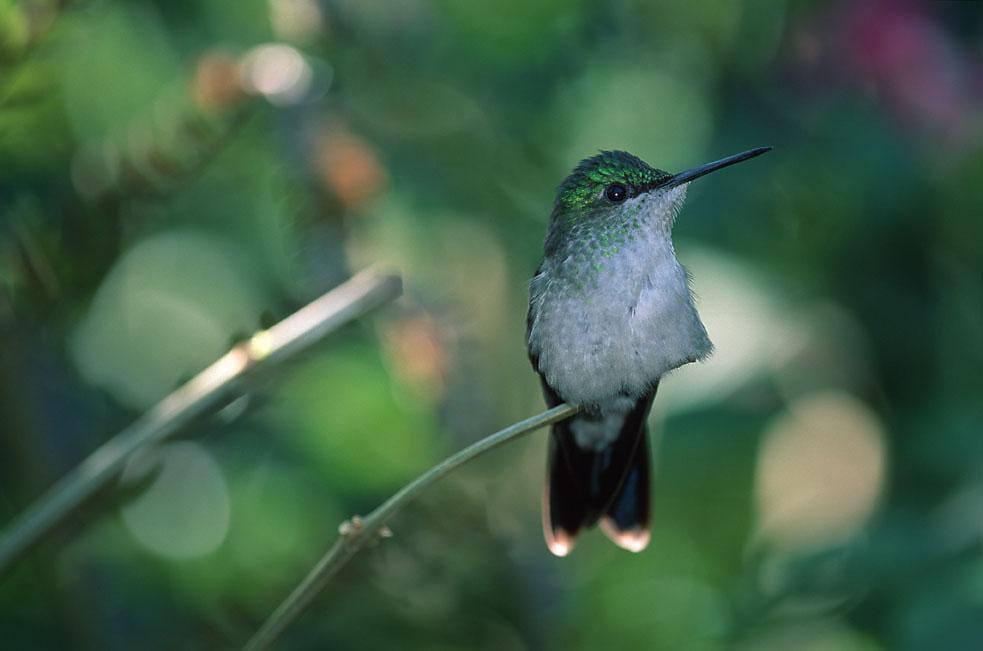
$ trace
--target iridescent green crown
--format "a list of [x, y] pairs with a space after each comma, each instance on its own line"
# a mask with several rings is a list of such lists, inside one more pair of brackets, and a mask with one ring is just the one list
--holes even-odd
[[670, 176], [667, 172], [652, 167], [637, 157], [625, 151], [603, 151], [595, 156], [582, 160], [558, 188], [557, 207], [569, 210], [573, 210], [587, 207], [595, 201], [605, 187], [613, 183], [621, 183], [629, 187], [641, 188], [658, 184]]

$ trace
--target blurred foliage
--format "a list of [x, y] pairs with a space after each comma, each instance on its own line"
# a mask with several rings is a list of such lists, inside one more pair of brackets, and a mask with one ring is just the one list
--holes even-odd
[[664, 382], [652, 419], [657, 462], [655, 530], [648, 551], [631, 556], [590, 534], [569, 559], [553, 559], [542, 544], [538, 516], [545, 447], [541, 434], [490, 455], [451, 477], [395, 519], [395, 538], [355, 559], [285, 639], [285, 648], [971, 649], [983, 645], [983, 117], [983, 11], [979, 3], [866, 0], [859, 2], [473, 2], [462, 0], [0, 0], [0, 522], [8, 522], [82, 457], [226, 348], [374, 261], [395, 264], [406, 276], [407, 296], [384, 314], [334, 336], [317, 353], [175, 442], [129, 464], [116, 495], [104, 496], [0, 583], [0, 644], [5, 648], [223, 648], [241, 644], [329, 545], [342, 518], [370, 508], [448, 451], [543, 408], [523, 347], [526, 282], [537, 262], [554, 189], [575, 162], [601, 148], [626, 148], [671, 171], [763, 144], [776, 147], [768, 156], [695, 185], [675, 232], [718, 352], [709, 363], [683, 368]]

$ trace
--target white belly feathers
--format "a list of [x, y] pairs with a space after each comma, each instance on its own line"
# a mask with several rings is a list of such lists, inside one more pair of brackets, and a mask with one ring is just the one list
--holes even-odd
[[648, 238], [641, 238], [620, 255], [608, 260], [592, 289], [572, 292], [558, 282], [551, 282], [548, 261], [532, 285], [532, 317], [529, 336], [530, 351], [538, 357], [539, 369], [549, 384], [565, 401], [583, 405], [614, 406], [619, 394], [635, 398], [645, 394], [663, 374], [686, 363], [705, 358], [713, 349], [694, 306], [685, 270], [677, 261], [670, 243], [663, 248]]

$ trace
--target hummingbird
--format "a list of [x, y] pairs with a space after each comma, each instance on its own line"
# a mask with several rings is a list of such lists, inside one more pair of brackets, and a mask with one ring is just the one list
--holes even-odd
[[646, 422], [662, 376], [680, 366], [707, 358], [714, 349], [696, 309], [687, 271], [677, 260], [671, 232], [692, 180], [770, 151], [762, 146], [675, 174], [665, 172], [624, 151], [604, 151], [580, 162], [558, 188], [545, 239], [543, 258], [530, 282], [526, 338], [530, 360], [540, 379], [546, 403], [551, 407], [564, 402], [580, 406], [580, 413], [551, 427], [543, 505], [543, 529], [549, 551], [562, 558], [572, 550], [578, 533], [599, 523], [604, 534], [619, 547], [638, 553], [650, 542], [650, 460]]

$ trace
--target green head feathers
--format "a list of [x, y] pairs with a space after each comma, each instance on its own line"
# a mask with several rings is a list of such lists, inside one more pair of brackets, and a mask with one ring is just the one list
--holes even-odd
[[[763, 147], [750, 150], [674, 174], [654, 168], [632, 154], [622, 151], [604, 151], [581, 162], [559, 187], [545, 242], [546, 257], [556, 259], [551, 278], [566, 281], [574, 290], [596, 280], [598, 272], [640, 235], [663, 238], [671, 251], [671, 229], [685, 196], [685, 186], [697, 178], [767, 152], [771, 148]], [[634, 200], [644, 195], [649, 200]]]
[[559, 187], [556, 208], [565, 211], [572, 211], [588, 209], [602, 199], [603, 192], [613, 184], [620, 184], [631, 197], [669, 179], [670, 175], [666, 172], [652, 167], [634, 155], [623, 151], [603, 151], [596, 155], [583, 160], [578, 165]]

